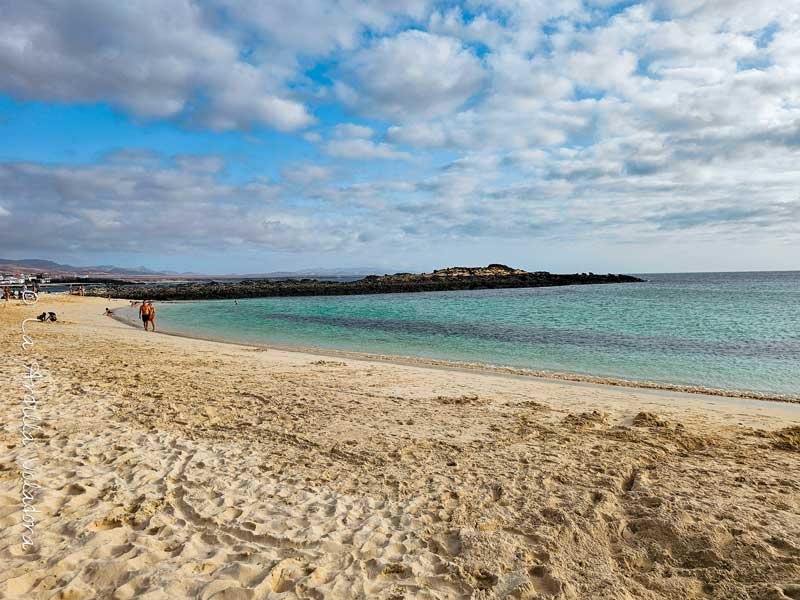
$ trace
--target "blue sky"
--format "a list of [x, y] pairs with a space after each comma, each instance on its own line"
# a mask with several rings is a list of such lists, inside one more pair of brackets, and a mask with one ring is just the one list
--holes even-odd
[[104, 2], [18, 3], [8, 7], [0, 29], [0, 251], [3, 258], [48, 258], [70, 263], [136, 265], [183, 271], [256, 273], [277, 270], [351, 266], [402, 270], [495, 262], [555, 271], [664, 271], [798, 268], [800, 244], [800, 3], [678, 0], [629, 1], [581, 0], [534, 3], [517, 0], [442, 2], [276, 0], [263, 4], [241, 0]]

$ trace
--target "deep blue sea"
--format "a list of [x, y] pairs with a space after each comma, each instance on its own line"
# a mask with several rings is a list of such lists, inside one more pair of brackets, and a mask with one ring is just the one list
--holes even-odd
[[194, 302], [159, 304], [159, 324], [162, 330], [249, 342], [450, 360], [555, 372], [800, 396], [800, 272], [750, 272], [738, 273], [645, 274], [646, 283], [519, 289], [328, 297], [274, 298]]

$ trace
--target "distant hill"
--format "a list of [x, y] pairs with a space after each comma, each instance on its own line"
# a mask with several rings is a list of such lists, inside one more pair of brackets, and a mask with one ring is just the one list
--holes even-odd
[[108, 276], [153, 276], [175, 274], [168, 272], [156, 271], [142, 266], [133, 268], [118, 267], [111, 265], [87, 266], [77, 266], [58, 263], [54, 261], [41, 259], [10, 259], [0, 258], [0, 272], [15, 273], [21, 272], [30, 273], [38, 273], [45, 272], [52, 276], [76, 276], [76, 275], [97, 277]]
[[61, 277], [88, 276], [97, 278], [110, 277], [135, 277], [148, 278], [172, 276], [189, 279], [202, 279], [211, 277], [220, 279], [263, 278], [293, 278], [312, 277], [335, 278], [362, 277], [362, 276], [385, 273], [387, 269], [378, 267], [315, 268], [292, 271], [282, 271], [248, 274], [205, 274], [190, 272], [160, 271], [141, 266], [131, 268], [119, 267], [112, 265], [78, 266], [42, 259], [10, 259], [0, 258], [0, 273], [38, 273], [45, 272], [52, 276]]

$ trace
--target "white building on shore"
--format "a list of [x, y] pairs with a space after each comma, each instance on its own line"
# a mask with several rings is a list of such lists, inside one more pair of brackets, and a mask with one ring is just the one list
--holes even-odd
[[25, 284], [26, 280], [24, 277], [19, 277], [11, 275], [0, 275], [0, 285], [21, 285]]
[[37, 274], [27, 275], [23, 273], [12, 274], [10, 273], [0, 273], [0, 286], [9, 286], [31, 284], [35, 281], [42, 283], [49, 283], [49, 278], [45, 278], [41, 275]]

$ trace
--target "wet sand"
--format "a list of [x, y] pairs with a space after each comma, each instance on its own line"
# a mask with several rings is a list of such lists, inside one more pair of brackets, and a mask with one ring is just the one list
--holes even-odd
[[[0, 474], [0, 596], [36, 598], [576, 598], [800, 598], [800, 405], [622, 388], [251, 347], [148, 333], [103, 316], [103, 308], [125, 306], [120, 301], [50, 296], [34, 307], [0, 306], [4, 360], [2, 364], [2, 470]], [[35, 502], [41, 513], [32, 533], [38, 547], [27, 553], [21, 548], [20, 405], [25, 367], [34, 357], [45, 375], [37, 390], [44, 419], [35, 474], [43, 487]], [[29, 323], [33, 347], [21, 349], [19, 322], [44, 310], [57, 311], [59, 323]]]

